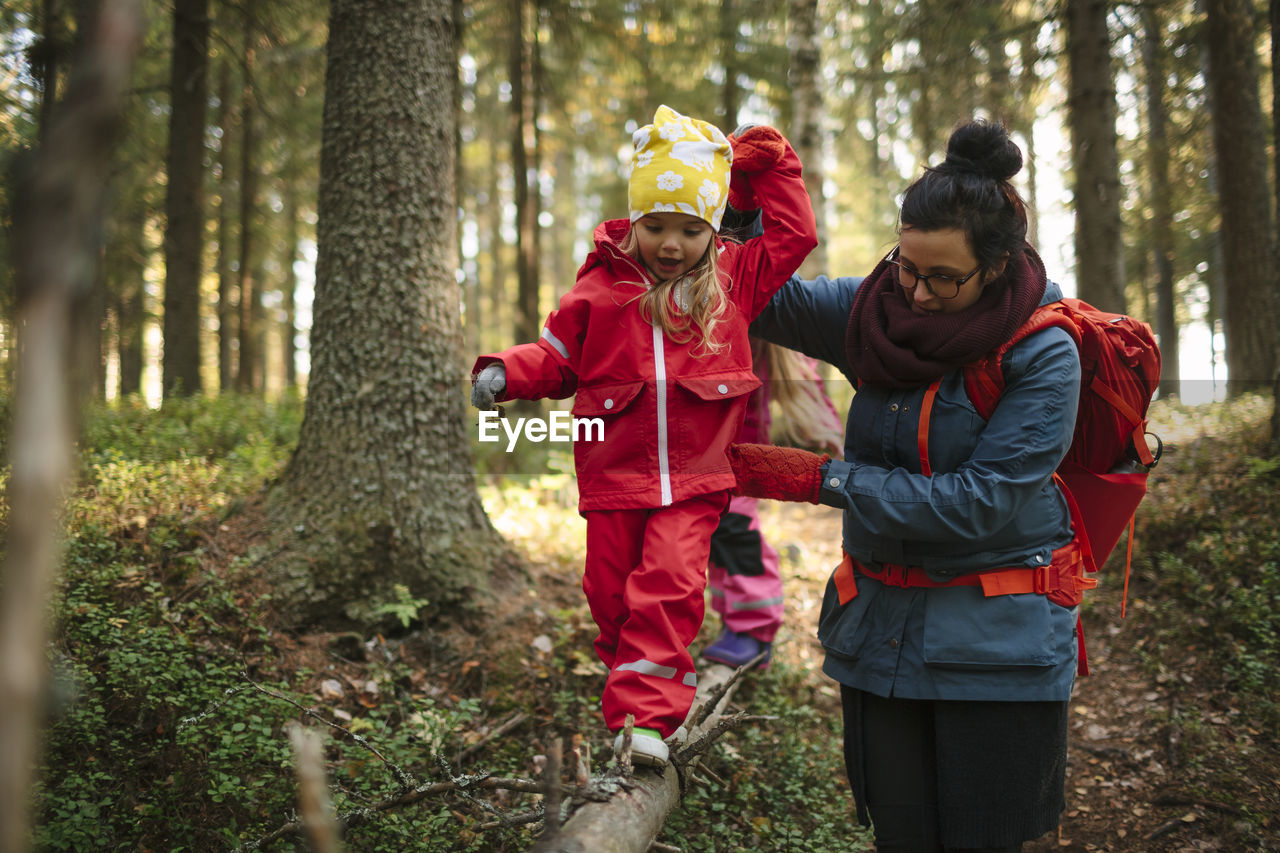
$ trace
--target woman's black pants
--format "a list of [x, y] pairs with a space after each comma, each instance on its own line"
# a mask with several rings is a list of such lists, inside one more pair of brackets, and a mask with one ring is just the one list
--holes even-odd
[[[938, 757], [939, 727], [934, 714], [939, 703], [881, 697], [842, 686], [845, 730], [845, 762], [862, 818], [869, 817], [874, 829], [878, 853], [1016, 853], [1022, 849], [1022, 843], [992, 846], [953, 846], [943, 843], [939, 803], [939, 767], [948, 765]], [[1050, 716], [1040, 713], [1059, 705], [1064, 738], [1060, 749], [1065, 759], [1065, 703], [1015, 703], [1029, 706], [1022, 717], [1059, 716], [1056, 708]], [[1044, 748], [1021, 751], [1027, 764], [1036, 765], [1039, 760], [1027, 753], [1045, 753], [1051, 763], [1058, 746], [1046, 744]], [[976, 782], [988, 768], [975, 766], [966, 775]], [[1033, 772], [1043, 776], [1062, 778], [1051, 766], [1047, 775], [1042, 768]], [[978, 803], [975, 812], [986, 806], [999, 810], [1003, 803]], [[996, 769], [1017, 776], [1028, 767], [1016, 769]], [[952, 802], [965, 799], [966, 793], [950, 794]], [[1057, 784], [1061, 793], [1061, 782], [1049, 777], [1047, 787]], [[1033, 720], [1033, 731], [1043, 727]], [[944, 703], [953, 706], [979, 703]], [[1014, 766], [1025, 763], [1014, 758]]]

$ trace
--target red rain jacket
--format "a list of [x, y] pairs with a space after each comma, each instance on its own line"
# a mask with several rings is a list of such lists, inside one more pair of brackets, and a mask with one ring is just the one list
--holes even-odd
[[505, 365], [507, 386], [500, 400], [576, 397], [571, 411], [575, 418], [601, 418], [604, 440], [574, 443], [581, 511], [650, 508], [669, 505], [687, 498], [734, 487], [735, 480], [724, 452], [741, 427], [749, 393], [761, 384], [752, 369], [748, 325], [817, 244], [816, 227], [799, 160], [789, 146], [773, 169], [750, 176], [753, 191], [762, 205], [764, 234], [740, 245], [715, 239], [719, 268], [730, 306], [714, 335], [731, 345], [718, 353], [706, 355], [694, 340], [679, 343], [642, 318], [637, 298], [652, 281], [641, 264], [624, 253], [618, 246], [631, 224], [626, 220], [605, 221], [594, 231], [595, 246], [578, 273], [576, 283], [548, 317], [540, 340], [476, 359], [473, 374], [495, 360]]

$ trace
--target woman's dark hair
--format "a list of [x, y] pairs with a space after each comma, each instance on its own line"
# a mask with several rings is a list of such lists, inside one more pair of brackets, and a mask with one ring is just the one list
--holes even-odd
[[1009, 180], [1023, 168], [1022, 154], [1003, 125], [983, 120], [976, 120], [958, 126], [950, 136], [945, 162], [929, 168], [904, 192], [900, 212], [900, 229], [913, 228], [929, 231], [955, 228], [963, 231], [974, 254], [984, 270], [996, 269], [1006, 257], [1012, 262], [1020, 256], [1025, 245], [1028, 223], [1026, 205]]

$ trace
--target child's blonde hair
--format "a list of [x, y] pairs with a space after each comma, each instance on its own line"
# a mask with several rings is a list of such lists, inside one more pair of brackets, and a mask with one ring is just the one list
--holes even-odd
[[[728, 303], [720, 278], [716, 240], [712, 237], [704, 254], [696, 266], [682, 277], [654, 284], [638, 297], [642, 316], [647, 322], [655, 323], [675, 341], [683, 343], [698, 338], [693, 353], [696, 357], [722, 352], [729, 346], [728, 342], [715, 340], [716, 329], [727, 311]], [[619, 246], [629, 257], [641, 262], [638, 239], [633, 225], [627, 232]], [[681, 291], [673, 293], [678, 286]]]
[[753, 349], [758, 358], [764, 361], [771, 399], [778, 404], [781, 417], [773, 422], [770, 439], [777, 443], [824, 450], [838, 454], [842, 452], [843, 436], [843, 424], [824, 391], [821, 378], [800, 353], [753, 337]]

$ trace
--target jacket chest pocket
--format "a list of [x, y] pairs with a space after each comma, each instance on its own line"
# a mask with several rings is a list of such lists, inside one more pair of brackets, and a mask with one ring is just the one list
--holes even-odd
[[[653, 434], [653, 427], [646, 418], [634, 416], [639, 409], [637, 401], [645, 384], [643, 380], [605, 384], [578, 388], [571, 411], [574, 418], [601, 423], [599, 430], [589, 423], [581, 432], [587, 440], [575, 441], [575, 452], [580, 468], [585, 465], [594, 472], [601, 474], [611, 473], [615, 476], [623, 474], [625, 469], [636, 471], [645, 468], [641, 460]], [[623, 414], [629, 412], [631, 416], [624, 419]]]
[[676, 443], [671, 449], [672, 461], [689, 473], [699, 473], [728, 467], [723, 452], [737, 437], [748, 395], [763, 384], [750, 368], [692, 376], [675, 376], [666, 419]]

